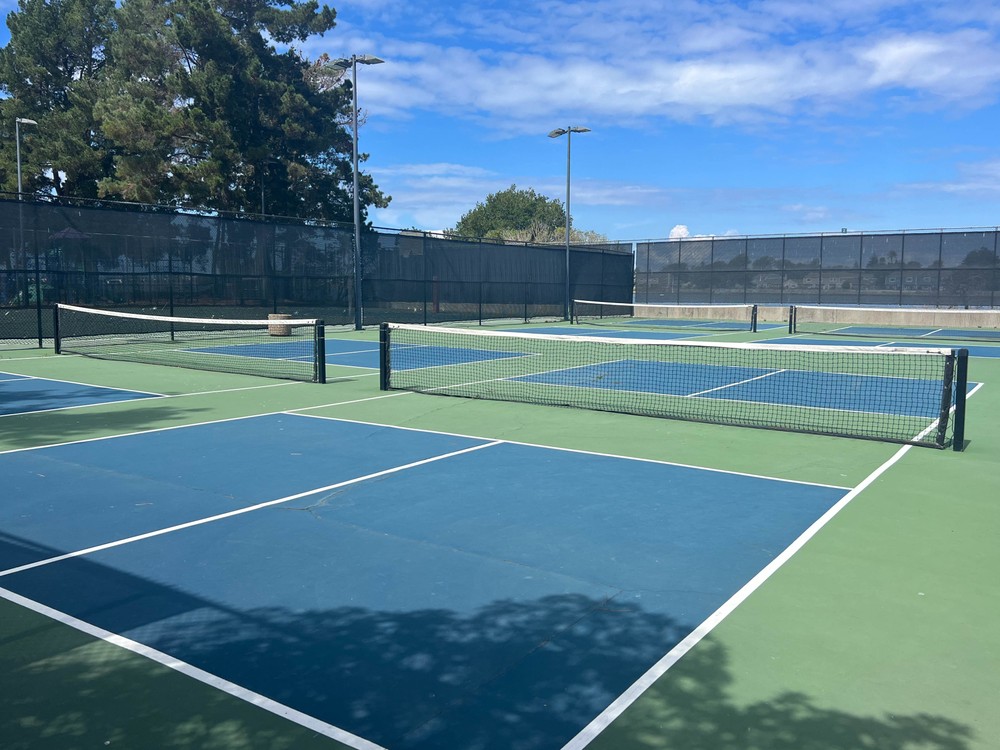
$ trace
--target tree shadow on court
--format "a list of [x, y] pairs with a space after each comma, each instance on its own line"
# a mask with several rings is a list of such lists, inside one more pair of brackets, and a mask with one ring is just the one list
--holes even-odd
[[[319, 611], [273, 608], [240, 610], [83, 560], [61, 564], [58, 579], [42, 569], [0, 578], [0, 585], [114, 632], [121, 633], [229, 681], [384, 746], [410, 750], [551, 750], [562, 747], [693, 627], [631, 603], [567, 594], [520, 601], [501, 600], [463, 614], [443, 609], [380, 611], [348, 606]], [[21, 610], [0, 633], [0, 671], [4, 680], [0, 732], [11, 748], [66, 748], [103, 745], [150, 748], [319, 748], [328, 742], [165, 669], [65, 630], [38, 616]], [[645, 694], [636, 706], [591, 745], [602, 750], [860, 750], [965, 750], [974, 735], [969, 727], [939, 715], [861, 716], [822, 707], [807, 695], [789, 692], [748, 705], [737, 704], [727, 693], [732, 681], [725, 648], [706, 639]], [[318, 586], [322, 581], [290, 580], [288, 586]]]
[[37, 412], [3, 417], [0, 450], [21, 449], [38, 446], [111, 435], [116, 435], [174, 425], [195, 422], [204, 415], [213, 413], [211, 407], [182, 407], [173, 402], [154, 399], [144, 399], [136, 401], [114, 404], [105, 409], [94, 407], [83, 409], [68, 409], [57, 412]]

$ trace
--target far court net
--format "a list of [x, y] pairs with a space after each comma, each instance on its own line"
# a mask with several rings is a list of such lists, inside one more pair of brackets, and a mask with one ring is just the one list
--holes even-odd
[[59, 304], [54, 309], [55, 348], [57, 353], [82, 355], [88, 357], [322, 383], [326, 381], [325, 364], [325, 339], [323, 322], [315, 319], [293, 319], [289, 316], [276, 316], [269, 320], [247, 320], [173, 317], [102, 310]]
[[571, 407], [702, 422], [849, 437], [939, 447], [963, 448], [968, 351], [948, 349], [802, 346], [529, 334], [390, 324], [381, 325], [381, 385], [382, 389]]
[[1000, 309], [986, 309], [910, 308], [900, 307], [800, 306], [790, 307], [789, 332], [887, 339], [930, 339], [1000, 341]]
[[757, 331], [757, 306], [750, 304], [646, 304], [584, 300], [574, 300], [572, 304], [574, 324], [607, 325], [619, 327], [640, 327], [716, 331]]

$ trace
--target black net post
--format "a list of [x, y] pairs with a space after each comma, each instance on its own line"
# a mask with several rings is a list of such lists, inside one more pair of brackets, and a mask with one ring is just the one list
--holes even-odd
[[317, 320], [315, 325], [314, 342], [314, 381], [318, 383], [326, 383], [326, 366], [325, 343], [325, 325], [323, 320]]
[[388, 323], [382, 322], [380, 325], [379, 337], [380, 343], [380, 390], [386, 391], [389, 390], [390, 371], [390, 335]]
[[758, 328], [758, 309], [757, 305], [753, 305], [751, 311], [750, 332], [757, 332]]
[[953, 398], [955, 353], [953, 352], [945, 358], [939, 415], [937, 422], [937, 431], [935, 443], [938, 447], [945, 447], [947, 435], [947, 431]]
[[61, 354], [61, 344], [59, 320], [59, 303], [53, 305], [53, 325], [54, 347], [55, 354]]
[[791, 334], [795, 332], [795, 318], [796, 310], [795, 305], [789, 305], [789, 316], [788, 333]]
[[954, 382], [955, 392], [955, 407], [953, 427], [953, 450], [958, 451], [964, 450], [964, 442], [966, 401], [968, 378], [968, 349], [958, 349], [956, 353], [956, 361]]

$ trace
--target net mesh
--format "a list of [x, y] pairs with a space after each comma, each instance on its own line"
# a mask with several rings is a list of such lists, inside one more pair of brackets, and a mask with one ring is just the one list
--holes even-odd
[[424, 393], [564, 406], [731, 425], [765, 428], [945, 447], [953, 441], [956, 419], [951, 417], [957, 399], [963, 425], [965, 385], [954, 376], [956, 359], [965, 356], [964, 350], [899, 348], [794, 346], [556, 336], [386, 324], [382, 328], [382, 388], [416, 391]]
[[887, 339], [898, 338], [913, 338], [965, 340], [1000, 340], [1000, 309], [950, 309], [814, 306], [793, 306], [790, 315], [790, 332], [811, 333]]
[[573, 322], [597, 325], [658, 327], [703, 330], [733, 330], [756, 331], [757, 307], [750, 304], [642, 304], [585, 300], [573, 300]]
[[64, 354], [74, 354], [103, 359], [145, 363], [294, 380], [325, 382], [324, 338], [322, 321], [308, 319], [298, 320], [283, 316], [270, 320], [236, 320], [158, 316], [59, 305], [55, 307], [56, 352]]

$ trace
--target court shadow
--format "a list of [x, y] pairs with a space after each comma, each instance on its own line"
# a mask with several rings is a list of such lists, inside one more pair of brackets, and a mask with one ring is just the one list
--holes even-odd
[[197, 415], [213, 413], [211, 407], [181, 407], [162, 400], [144, 399], [139, 401], [119, 403], [108, 408], [69, 409], [57, 412], [39, 412], [5, 416], [0, 423], [2, 434], [0, 438], [0, 450], [19, 449], [111, 435], [116, 435], [168, 426], [198, 422]]
[[[80, 619], [148, 645], [221, 678], [383, 746], [400, 750], [554, 750], [565, 745], [693, 627], [634, 604], [579, 595], [556, 595], [521, 601], [502, 600], [463, 614], [443, 609], [381, 611], [345, 606], [316, 611], [281, 608], [233, 608], [167, 585], [79, 559], [58, 564], [58, 576], [43, 568], [0, 578], [0, 585]], [[304, 744], [302, 730], [169, 670], [59, 626], [37, 615], [17, 609], [0, 630], [4, 709], [0, 729], [10, 748], [96, 747], [113, 735], [120, 746], [188, 748], [230, 747], [253, 748], [318, 747], [329, 740], [314, 737]], [[967, 750], [972, 728], [939, 715], [861, 716], [823, 707], [808, 695], [790, 692], [743, 706], [727, 694], [733, 680], [724, 646], [706, 639], [589, 747], [605, 750], [854, 750], [865, 748], [884, 750]], [[311, 587], [322, 582], [290, 579], [288, 586]], [[233, 588], [252, 587], [252, 582], [234, 580]]]
[[709, 637], [651, 688], [621, 717], [588, 746], [588, 750], [782, 750], [916, 750], [968, 750], [976, 735], [970, 726], [941, 715], [925, 713], [913, 714], [858, 715], [824, 706], [805, 693], [790, 691], [747, 704], [736, 703], [726, 692], [733, 681], [727, 650]]

